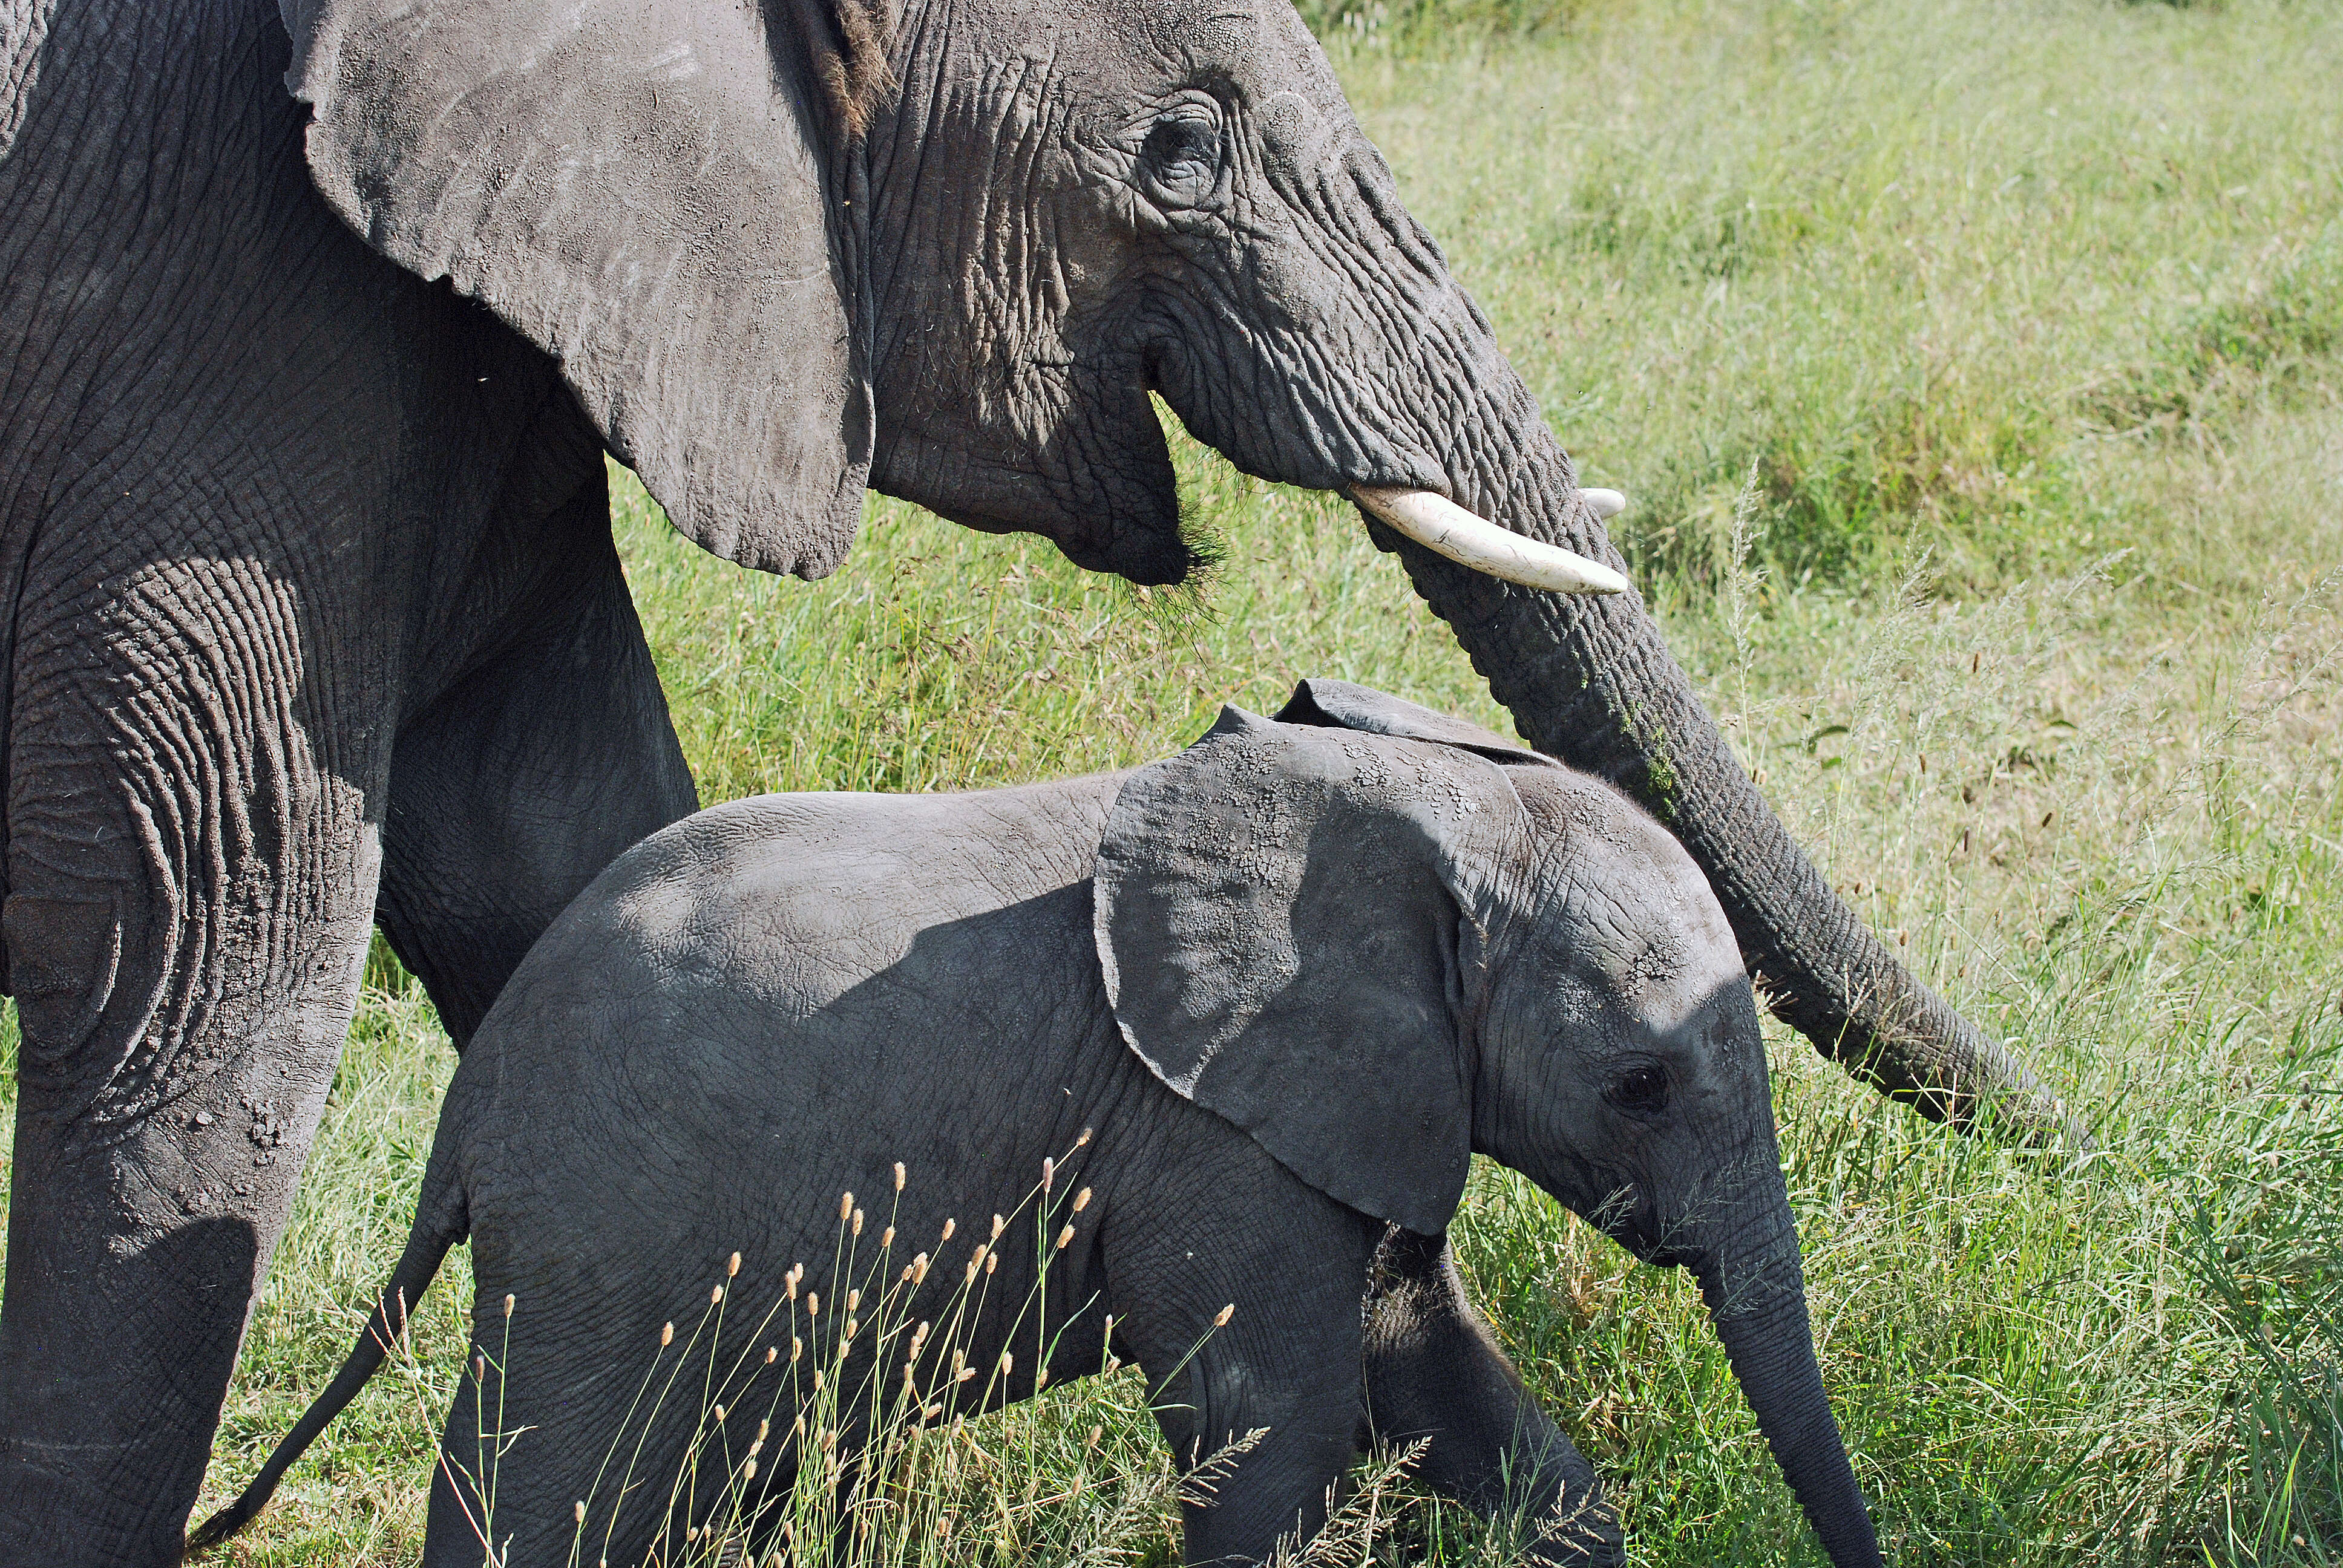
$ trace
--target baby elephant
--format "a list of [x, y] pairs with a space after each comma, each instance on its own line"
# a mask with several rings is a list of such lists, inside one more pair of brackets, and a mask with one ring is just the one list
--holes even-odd
[[769, 796], [704, 810], [622, 856], [545, 933], [482, 1025], [449, 1089], [407, 1251], [346, 1366], [244, 1495], [190, 1543], [208, 1546], [256, 1513], [288, 1463], [366, 1381], [450, 1246], [469, 1234], [477, 1287], [469, 1366], [447, 1422], [431, 1501], [426, 1563], [478, 1564], [484, 1526], [509, 1564], [820, 1557], [830, 1543], [779, 1523], [913, 1451], [906, 1434], [1125, 1360], [1143, 1369], [1166, 1439], [1214, 1480], [1184, 1513], [1189, 1563], [1254, 1563], [1323, 1523], [1330, 1493], [1364, 1440], [1423, 1441], [1417, 1474], [1474, 1508], [1524, 1510], [1543, 1563], [1620, 1563], [1620, 1534], [1588, 1465], [1535, 1404], [1463, 1298], [1443, 1241], [1476, 1151], [1517, 1170], [1647, 1261], [1690, 1268], [1774, 1453], [1838, 1568], [1880, 1558], [1816, 1366], [1751, 987], [1718, 901], [1678, 843], [1612, 789], [1462, 722], [1351, 684], [1312, 679], [1273, 720], [1232, 709], [1186, 751], [1133, 772], [953, 796]]

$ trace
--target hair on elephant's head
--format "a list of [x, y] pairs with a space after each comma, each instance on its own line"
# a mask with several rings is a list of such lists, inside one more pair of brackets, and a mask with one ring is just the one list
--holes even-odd
[[1690, 1268], [1776, 1456], [1836, 1564], [1876, 1563], [1876, 1546], [1815, 1363], [1754, 999], [1730, 928], [1699, 869], [1672, 837], [1617, 791], [1469, 726], [1362, 688], [1314, 680], [1273, 720], [1232, 709], [1194, 747], [1131, 775], [1116, 799], [1096, 861], [1095, 932], [1111, 1004], [1127, 1042], [1172, 1090], [1242, 1127], [1295, 1175], [1354, 1209], [1423, 1233], [1446, 1230], [1476, 1151], [1520, 1171], [1645, 1259]]
[[1758, 797], [1625, 582], [1601, 524], [1608, 492], [1584, 491], [1526, 388], [1353, 118], [1325, 56], [1286, 0], [282, 0], [294, 43], [291, 85], [316, 107], [307, 156], [323, 196], [376, 248], [427, 278], [446, 277], [555, 356], [584, 409], [688, 536], [742, 563], [815, 578], [836, 567], [851, 540], [866, 481], [976, 528], [1040, 531], [1079, 563], [1151, 584], [1181, 579], [1194, 561], [1152, 393], [1241, 467], [1267, 478], [1353, 494], [1534, 742], [1619, 784], [1657, 814], [1699, 861], [1784, 1015], [1875, 1081], [1944, 1116], [1996, 1104], [2041, 1123], [2048, 1115], [2031, 1077], [1919, 983], [1838, 900]]

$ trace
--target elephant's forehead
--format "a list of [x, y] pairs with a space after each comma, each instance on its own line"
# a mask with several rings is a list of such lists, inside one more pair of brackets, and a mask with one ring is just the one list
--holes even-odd
[[999, 24], [1015, 29], [1010, 35], [1016, 47], [1049, 57], [1056, 73], [1115, 95], [1140, 96], [1184, 85], [1219, 85], [1233, 88], [1255, 110], [1275, 103], [1281, 115], [1345, 116], [1348, 108], [1338, 81], [1295, 9], [1284, 0], [1205, 0], [1202, 5], [1162, 0], [1091, 0], [1056, 16], [1056, 26], [1013, 4], [1000, 5]]
[[1649, 818], [1603, 792], [1589, 789], [1573, 801], [1571, 841], [1552, 864], [1568, 879], [1563, 900], [1568, 916], [1553, 926], [1556, 938], [1577, 948], [1564, 959], [1573, 967], [1594, 970], [1614, 994], [1631, 1002], [1645, 1021], [1663, 1030], [1682, 1023], [1742, 972], [1740, 951], [1725, 916], [1705, 878], [1679, 842]]

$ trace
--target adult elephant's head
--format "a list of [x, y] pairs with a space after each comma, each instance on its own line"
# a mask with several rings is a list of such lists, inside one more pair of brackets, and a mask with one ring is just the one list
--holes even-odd
[[1855, 1071], [1935, 1115], [1966, 1120], [1988, 1105], [2037, 1131], [2059, 1117], [2026, 1070], [1918, 982], [1835, 896], [1744, 775], [1635, 596], [1550, 592], [1615, 586], [1616, 553], [1534, 401], [1353, 120], [1327, 62], [1286, 0], [284, 0], [295, 45], [291, 85], [317, 107], [308, 156], [318, 189], [374, 246], [427, 278], [447, 277], [556, 356], [586, 411], [688, 536], [748, 566], [820, 577], [843, 558], [867, 482], [976, 528], [1043, 532], [1078, 563], [1149, 583], [1177, 581], [1191, 567], [1171, 463], [1147, 395], [1159, 392], [1194, 433], [1257, 476], [1361, 497], [1376, 542], [1394, 549], [1535, 745], [1619, 783], [1670, 827], [1705, 870], [1776, 1010]]

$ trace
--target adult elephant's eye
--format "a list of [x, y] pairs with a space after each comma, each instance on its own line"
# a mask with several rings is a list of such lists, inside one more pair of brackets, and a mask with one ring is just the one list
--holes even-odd
[[1193, 207], [1208, 198], [1218, 182], [1221, 149], [1220, 123], [1216, 106], [1185, 102], [1159, 117], [1149, 130], [1140, 156], [1140, 174], [1148, 198], [1168, 211]]
[[1618, 1076], [1608, 1091], [1607, 1098], [1619, 1109], [1640, 1114], [1655, 1114], [1664, 1110], [1669, 1093], [1666, 1074], [1657, 1065], [1644, 1063], [1631, 1067]]

